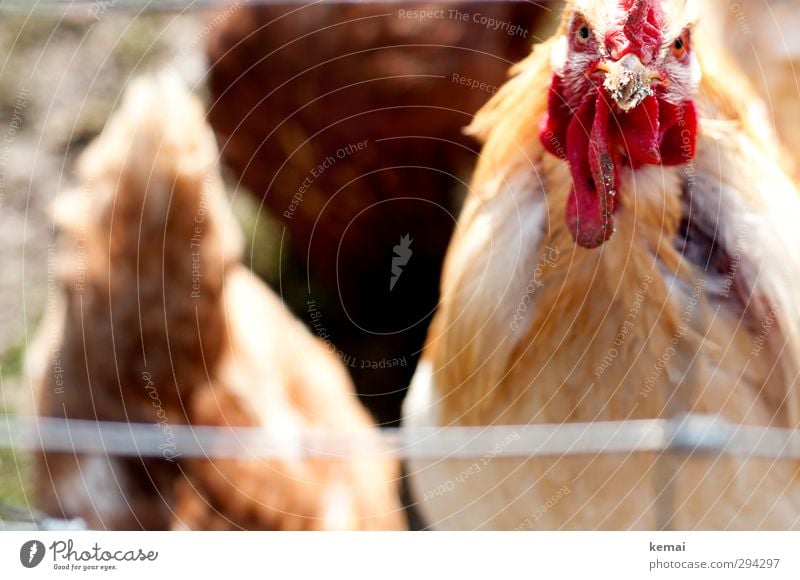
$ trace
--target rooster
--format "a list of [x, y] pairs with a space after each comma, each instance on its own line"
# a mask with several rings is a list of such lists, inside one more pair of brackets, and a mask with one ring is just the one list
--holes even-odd
[[382, 455], [373, 436], [360, 437], [363, 458], [301, 459], [183, 459], [170, 426], [184, 424], [226, 427], [268, 427], [285, 438], [317, 426], [340, 432], [370, 433], [371, 419], [358, 402], [346, 370], [337, 358], [284, 309], [279, 299], [240, 263], [243, 239], [225, 198], [213, 133], [205, 122], [203, 108], [171, 75], [137, 82], [130, 88], [121, 107], [79, 160], [80, 191], [59, 200], [55, 214], [60, 228], [59, 273], [65, 299], [43, 324], [41, 347], [31, 354], [41, 361], [39, 415], [62, 418], [157, 423], [163, 432], [161, 458], [88, 456], [46, 452], [39, 457], [38, 484], [41, 507], [54, 517], [81, 517], [95, 529], [400, 529], [406, 525], [396, 489], [399, 467]]
[[[697, 3], [687, 0], [572, 0], [566, 4], [558, 32], [513, 69], [513, 76], [475, 118], [470, 130], [485, 142], [470, 192], [447, 254], [441, 286], [442, 299], [404, 406], [404, 422], [410, 426], [496, 425], [668, 418], [691, 412], [718, 416], [736, 424], [798, 427], [797, 373], [800, 368], [800, 299], [800, 258], [790, 249], [800, 245], [798, 192], [782, 170], [753, 93], [742, 74], [704, 34]], [[409, 465], [416, 501], [431, 527], [450, 529], [709, 529], [794, 528], [800, 526], [800, 486], [791, 462], [733, 457], [670, 458], [642, 453], [516, 458], [490, 455], [475, 462], [461, 459], [415, 460]]]

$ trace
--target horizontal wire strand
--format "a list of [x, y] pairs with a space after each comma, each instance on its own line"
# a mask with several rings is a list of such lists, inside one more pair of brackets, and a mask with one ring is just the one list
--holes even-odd
[[[282, 459], [342, 459], [389, 455], [404, 459], [480, 459], [550, 457], [648, 452], [720, 454], [749, 458], [800, 459], [800, 432], [791, 429], [736, 425], [713, 416], [689, 414], [670, 419], [612, 421], [604, 422], [466, 427], [358, 429], [307, 429], [295, 431], [249, 427], [222, 427], [114, 422], [44, 417], [24, 418], [0, 414], [0, 449], [107, 456], [155, 457], [172, 460], [180, 458], [257, 460]], [[24, 518], [25, 508], [0, 505], [0, 530], [74, 531], [88, 528], [82, 520], [63, 520], [46, 517], [34, 510]]]
[[434, 459], [523, 458], [547, 456], [650, 452], [702, 453], [777, 459], [800, 459], [800, 432], [788, 429], [735, 425], [715, 417], [702, 415], [687, 415], [669, 419], [636, 420], [586, 423], [511, 425], [471, 427], [356, 429], [321, 429], [283, 430], [255, 427], [223, 427], [112, 422], [44, 417], [25, 418], [0, 415], [0, 448], [11, 448], [15, 450], [109, 456], [219, 459], [300, 459], [313, 458], [344, 459], [383, 455], [407, 459]]

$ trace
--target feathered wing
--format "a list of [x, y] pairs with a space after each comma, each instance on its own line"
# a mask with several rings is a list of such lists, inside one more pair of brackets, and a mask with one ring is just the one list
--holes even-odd
[[800, 403], [795, 385], [800, 364], [800, 303], [797, 298], [800, 279], [800, 256], [786, 249], [797, 247], [800, 235], [796, 225], [800, 219], [800, 194], [787, 173], [783, 153], [762, 103], [739, 68], [715, 44], [706, 24], [698, 38], [698, 50], [703, 74], [700, 91], [705, 110], [696, 159], [686, 168], [686, 193], [684, 203], [684, 216], [689, 222], [698, 224], [702, 234], [712, 240], [716, 259], [725, 262], [717, 267], [724, 300], [716, 305], [738, 313], [740, 323], [734, 331], [748, 334], [753, 345], [741, 356], [756, 363], [767, 361], [769, 371], [751, 388], [756, 388], [773, 415], [774, 425], [796, 428], [800, 419]]
[[765, 154], [764, 149], [739, 126], [707, 122], [695, 165], [697, 174], [691, 197], [691, 210], [708, 235], [714, 237], [725, 260], [724, 269], [716, 278], [724, 299], [714, 304], [736, 310], [740, 315], [738, 332], [748, 333], [751, 343], [750, 348], [742, 355], [747, 359], [768, 359], [770, 368], [761, 385], [752, 385], [770, 406], [776, 426], [798, 427], [800, 404], [796, 384], [800, 361], [800, 337], [797, 332], [800, 321], [800, 304], [797, 290], [800, 286], [800, 257], [789, 249], [800, 244], [800, 197], [794, 185], [781, 170], [775, 158]]
[[194, 421], [201, 424], [265, 427], [285, 445], [284, 451], [302, 453], [304, 431], [322, 428], [361, 437], [363, 457], [323, 458], [286, 457], [271, 459], [214, 459], [187, 461], [188, 484], [184, 483], [178, 497], [174, 527], [196, 529], [234, 528], [291, 530], [360, 529], [403, 529], [406, 523], [397, 493], [400, 469], [394, 460], [381, 456], [379, 443], [370, 439], [372, 420], [358, 401], [346, 370], [285, 308], [264, 284], [242, 268], [230, 273], [226, 282], [225, 303], [229, 340], [211, 383], [199, 391], [190, 406]]

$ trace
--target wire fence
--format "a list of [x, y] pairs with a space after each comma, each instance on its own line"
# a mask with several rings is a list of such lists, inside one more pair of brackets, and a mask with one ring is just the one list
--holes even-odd
[[470, 459], [486, 456], [513, 458], [611, 453], [660, 452], [722, 454], [734, 456], [782, 459], [800, 459], [800, 432], [791, 429], [736, 425], [714, 416], [687, 414], [671, 419], [636, 420], [581, 423], [507, 425], [468, 427], [393, 428], [379, 429], [329, 429], [311, 428], [293, 431], [251, 427], [219, 427], [194, 425], [129, 423], [43, 417], [27, 418], [0, 415], [0, 447], [19, 450], [135, 457], [164, 457], [165, 444], [169, 444], [171, 458], [280, 459], [307, 459], [312, 458], [351, 459], [371, 454], [393, 456], [402, 459]]
[[[779, 460], [800, 459], [800, 432], [792, 429], [737, 425], [714, 416], [687, 414], [670, 419], [635, 420], [582, 423], [503, 425], [468, 427], [357, 429], [327, 429], [311, 428], [294, 431], [248, 427], [223, 427], [132, 423], [39, 417], [25, 418], [0, 414], [0, 447], [17, 452], [46, 452], [84, 455], [175, 459], [227, 459], [250, 460], [288, 459], [320, 459], [343, 460], [381, 455], [406, 460], [467, 460], [487, 457], [523, 460], [538, 457], [586, 456], [651, 452], [667, 457], [703, 454]], [[31, 508], [12, 507], [0, 501], [0, 529], [66, 531], [86, 529], [84, 521], [51, 519]], [[672, 506], [664, 506], [665, 529], [673, 514]], [[165, 456], [165, 444], [171, 452]]]

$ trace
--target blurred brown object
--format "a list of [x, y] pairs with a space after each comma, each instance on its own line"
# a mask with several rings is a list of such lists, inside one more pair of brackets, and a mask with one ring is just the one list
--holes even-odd
[[[157, 424], [163, 430], [162, 457], [105, 457], [46, 452], [38, 460], [38, 492], [41, 509], [54, 517], [82, 518], [94, 529], [402, 529], [406, 521], [398, 496], [399, 464], [378, 454], [370, 417], [358, 402], [350, 378], [341, 363], [287, 311], [274, 294], [240, 262], [242, 238], [225, 196], [213, 134], [205, 121], [203, 108], [171, 75], [132, 83], [119, 110], [80, 158], [81, 190], [58, 201], [55, 214], [61, 229], [57, 261], [64, 302], [49, 312], [31, 356], [32, 380], [40, 387], [38, 413], [50, 417]], [[307, 460], [301, 457], [230, 459], [182, 458], [171, 427], [180, 424], [270, 428], [286, 438], [312, 427], [365, 436], [356, 457]]]
[[440, 268], [477, 151], [475, 143], [461, 133], [474, 114], [504, 80], [509, 66], [528, 53], [535, 40], [532, 25], [549, 10], [529, 2], [502, 4], [361, 5], [349, 4], [301, 7], [245, 7], [216, 17], [208, 43], [211, 94], [210, 116], [224, 159], [245, 185], [263, 199], [265, 205], [286, 226], [291, 257], [309, 282], [294, 289], [285, 275], [281, 282], [283, 297], [319, 336], [330, 339], [354, 378], [360, 395], [382, 424], [395, 422], [437, 301]]

